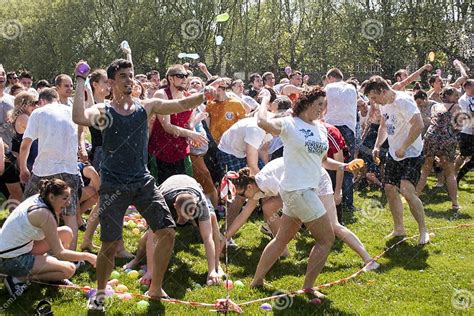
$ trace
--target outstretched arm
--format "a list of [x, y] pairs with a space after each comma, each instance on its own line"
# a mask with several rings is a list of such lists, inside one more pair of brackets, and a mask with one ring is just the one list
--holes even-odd
[[405, 87], [421, 76], [422, 73], [426, 70], [431, 71], [432, 69], [432, 65], [430, 64], [425, 64], [425, 65], [410, 75], [405, 79], [402, 81], [395, 83], [392, 87], [392, 89], [397, 90], [401, 90], [405, 89]]
[[85, 64], [85, 62], [81, 61], [76, 65], [76, 70], [75, 70], [77, 82], [76, 88], [76, 92], [74, 98], [72, 116], [74, 123], [84, 126], [91, 126], [94, 121], [94, 117], [100, 115], [100, 111], [94, 106], [90, 108], [86, 109], [85, 106], [85, 93], [84, 95], [85, 87], [85, 81], [89, 71], [85, 73], [81, 73], [78, 71], [81, 64]]
[[157, 114], [166, 115], [175, 113], [179, 113], [184, 111], [192, 109], [198, 106], [202, 103], [208, 98], [214, 98], [216, 93], [214, 88], [210, 87], [206, 87], [203, 93], [196, 94], [182, 99], [176, 100], [165, 100], [154, 98], [142, 101], [142, 103], [148, 114]]

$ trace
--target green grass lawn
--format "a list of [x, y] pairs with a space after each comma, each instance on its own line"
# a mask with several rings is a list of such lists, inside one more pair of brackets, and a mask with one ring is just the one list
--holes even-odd
[[[402, 243], [379, 260], [381, 267], [377, 272], [367, 272], [345, 284], [323, 290], [328, 297], [321, 305], [310, 305], [304, 296], [288, 297], [272, 310], [276, 314], [340, 314], [344, 315], [369, 314], [397, 315], [430, 314], [473, 314], [474, 286], [474, 227], [436, 230], [429, 244], [424, 247], [417, 246], [415, 238]], [[255, 214], [237, 236], [238, 249], [230, 252], [228, 269], [232, 280], [241, 280], [247, 286], [231, 290], [230, 295], [234, 302], [239, 303], [272, 295], [275, 291], [295, 291], [302, 286], [308, 255], [314, 241], [307, 232], [302, 231], [301, 236], [290, 243], [291, 257], [277, 262], [267, 276], [268, 287], [256, 290], [248, 287], [263, 249], [269, 240], [259, 230], [262, 223], [261, 214]], [[172, 297], [192, 301], [214, 303], [216, 299], [225, 297], [226, 292], [223, 286], [211, 287], [200, 287], [205, 281], [207, 268], [203, 246], [197, 243], [188, 228], [178, 229], [175, 251], [167, 274], [164, 288]], [[392, 229], [392, 219], [385, 199], [379, 191], [363, 192], [356, 192], [355, 205], [365, 210], [352, 214], [345, 214], [345, 224], [356, 233], [372, 255], [377, 255], [396, 241], [383, 239]], [[422, 197], [425, 207], [428, 229], [474, 223], [474, 175], [460, 184], [459, 199], [462, 209], [459, 215], [449, 210], [451, 203], [444, 189], [427, 190]], [[79, 291], [53, 288], [32, 284], [24, 294], [7, 304], [6, 314], [32, 314], [38, 301], [45, 299], [51, 302], [55, 315], [83, 315], [87, 313], [85, 295]], [[345, 245], [337, 241], [322, 273], [317, 280], [318, 284], [333, 281], [350, 275], [361, 267], [361, 259]], [[173, 314], [209, 314], [209, 308], [194, 307], [155, 302], [151, 302], [148, 314], [166, 313]], [[141, 314], [135, 304], [140, 300], [121, 301], [115, 298], [108, 303], [108, 314]], [[95, 270], [90, 268], [72, 278], [76, 284], [95, 287]], [[417, 234], [417, 226], [405, 203], [406, 228], [410, 236]], [[136, 250], [138, 237], [125, 228], [125, 238], [128, 250]], [[128, 279], [122, 272], [120, 280], [134, 293], [140, 293], [137, 280]], [[265, 313], [259, 303], [243, 307], [245, 314]], [[8, 292], [0, 286], [0, 307], [9, 299]], [[122, 271], [123, 261], [117, 261], [117, 270]], [[471, 307], [461, 311], [462, 305], [470, 302]], [[2, 222], [8, 214], [4, 210], [1, 214]], [[428, 186], [433, 187], [432, 178]], [[386, 206], [381, 210], [378, 205]]]

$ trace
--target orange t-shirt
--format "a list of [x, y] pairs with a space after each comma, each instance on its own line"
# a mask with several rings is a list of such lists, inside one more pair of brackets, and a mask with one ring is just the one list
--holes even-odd
[[238, 100], [234, 98], [230, 98], [227, 100], [222, 102], [212, 101], [207, 103], [206, 111], [209, 115], [210, 123], [209, 129], [214, 140], [218, 144], [224, 132], [240, 119], [244, 118], [246, 113], [243, 104]]

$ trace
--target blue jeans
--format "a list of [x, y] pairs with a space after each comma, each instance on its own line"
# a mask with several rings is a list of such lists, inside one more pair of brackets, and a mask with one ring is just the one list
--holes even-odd
[[[345, 172], [344, 175], [342, 190], [343, 190], [342, 203], [345, 208], [354, 209], [353, 200], [353, 174], [350, 172]], [[349, 152], [349, 162], [355, 158], [355, 148], [356, 142], [354, 133], [348, 126], [342, 125], [344, 126], [336, 126], [341, 133], [344, 139]]]

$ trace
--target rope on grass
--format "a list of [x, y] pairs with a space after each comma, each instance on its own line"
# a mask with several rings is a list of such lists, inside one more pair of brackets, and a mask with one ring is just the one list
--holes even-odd
[[[346, 283], [350, 280], [355, 278], [364, 272], [364, 268], [368, 266], [372, 261], [376, 261], [388, 252], [407, 240], [414, 239], [420, 235], [415, 235], [411, 237], [406, 237], [397, 242], [386, 249], [381, 253], [373, 258], [373, 260], [368, 263], [362, 268], [347, 277], [311, 288], [299, 290], [295, 291], [244, 302], [238, 304], [231, 301], [228, 295], [226, 299], [217, 299], [214, 304], [209, 303], [205, 303], [175, 299], [160, 299], [160, 301], [168, 303], [185, 305], [197, 307], [215, 308], [219, 312], [232, 312], [242, 313], [243, 311], [241, 307], [244, 306], [257, 303], [276, 299], [288, 296], [294, 296], [306, 293], [310, 293], [314, 291], [327, 288]], [[79, 290], [86, 293], [93, 289], [88, 286], [66, 285], [55, 285], [44, 282], [33, 280], [29, 282], [50, 286], [62, 288]], [[451, 226], [440, 227], [431, 229], [433, 231], [458, 228], [469, 228], [474, 227], [474, 223], [470, 223]], [[128, 293], [132, 296], [142, 298], [155, 299], [146, 295], [138, 293]], [[114, 292], [118, 294], [128, 294], [125, 292]], [[0, 274], [1, 277], [6, 277], [6, 275]]]

